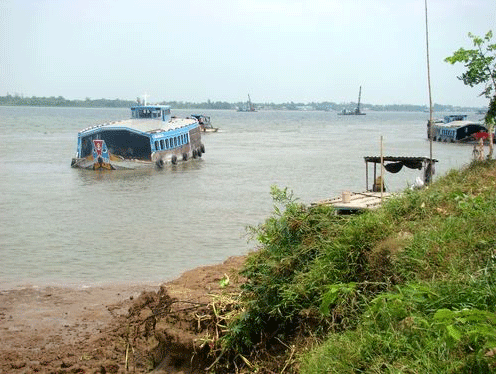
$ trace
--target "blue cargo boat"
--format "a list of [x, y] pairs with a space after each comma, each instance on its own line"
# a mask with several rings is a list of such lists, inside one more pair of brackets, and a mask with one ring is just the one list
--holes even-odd
[[133, 169], [154, 166], [161, 168], [168, 164], [175, 164], [200, 157], [206, 151], [201, 139], [200, 127], [197, 118], [178, 118], [171, 115], [170, 107], [161, 105], [138, 105], [131, 108], [131, 119], [106, 123], [84, 129], [78, 133], [76, 157], [72, 159], [71, 166], [76, 168], [113, 170], [118, 169]]
[[432, 126], [432, 130], [430, 127], [430, 121], [427, 122], [427, 136], [429, 140], [432, 132], [432, 137], [434, 141], [447, 142], [472, 142], [478, 139], [479, 134], [487, 133], [487, 128], [479, 122], [467, 121], [467, 115], [456, 114], [454, 115], [446, 115], [443, 120], [434, 120]]

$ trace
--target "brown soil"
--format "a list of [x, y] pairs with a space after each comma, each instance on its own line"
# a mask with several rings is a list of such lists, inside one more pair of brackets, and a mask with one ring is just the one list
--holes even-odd
[[[234, 257], [219, 265], [202, 267], [186, 272], [178, 279], [156, 287], [144, 285], [99, 287], [80, 289], [52, 287], [41, 288], [31, 287], [0, 292], [0, 373], [123, 373], [127, 372], [144, 373], [154, 369], [154, 373], [198, 373], [212, 362], [212, 357], [207, 355], [209, 345], [215, 338], [215, 323], [211, 319], [212, 300], [237, 292], [240, 280], [237, 274], [246, 257]], [[227, 276], [230, 280], [227, 287], [221, 285], [221, 280]]]

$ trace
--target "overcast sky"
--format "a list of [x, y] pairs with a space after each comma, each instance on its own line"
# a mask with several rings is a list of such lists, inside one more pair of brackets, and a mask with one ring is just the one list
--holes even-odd
[[[147, 92], [151, 101], [173, 100], [190, 102], [219, 101], [237, 102], [246, 100], [249, 93], [253, 102], [315, 102], [329, 101], [340, 103], [357, 101], [359, 86], [362, 86], [362, 102], [373, 104], [409, 104], [428, 105], [425, 14], [425, 0], [83, 0], [0, 0], [0, 95], [17, 94], [28, 96], [62, 96], [68, 99], [101, 98], [133, 99]], [[443, 59], [461, 47], [473, 48], [467, 32], [482, 36], [489, 30], [496, 32], [496, 0], [428, 0], [429, 42], [433, 103], [467, 106], [485, 106], [489, 100], [478, 96], [483, 89], [466, 87], [457, 77], [463, 72], [463, 66], [446, 64]]]

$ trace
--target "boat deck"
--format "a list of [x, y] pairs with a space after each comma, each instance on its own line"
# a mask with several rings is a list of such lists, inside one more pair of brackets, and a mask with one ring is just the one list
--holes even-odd
[[314, 205], [331, 205], [337, 210], [338, 214], [348, 214], [376, 208], [380, 206], [383, 200], [392, 196], [392, 193], [383, 192], [381, 197], [381, 192], [349, 192], [349, 194], [344, 192], [341, 196], [323, 200], [311, 204]]
[[196, 123], [195, 120], [186, 118], [179, 118], [173, 117], [171, 121], [167, 121], [144, 119], [127, 119], [118, 121], [114, 121], [86, 128], [80, 131], [80, 133], [90, 132], [99, 129], [130, 129], [145, 133], [149, 133], [174, 130], [183, 127], [191, 125]]

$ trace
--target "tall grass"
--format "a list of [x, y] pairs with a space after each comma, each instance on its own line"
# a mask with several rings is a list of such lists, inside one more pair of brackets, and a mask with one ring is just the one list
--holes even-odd
[[[287, 189], [272, 188], [274, 212], [263, 224], [249, 229], [260, 246], [249, 258], [242, 273], [247, 278], [240, 301], [243, 307], [221, 340], [226, 357], [233, 357], [237, 354], [254, 357], [261, 350], [285, 349], [289, 344], [311, 336], [313, 341], [323, 342], [317, 348], [300, 356], [300, 373], [404, 373], [489, 372], [496, 369], [496, 259], [496, 163], [488, 161], [472, 164], [463, 170], [453, 171], [423, 190], [406, 191], [375, 211], [347, 217], [337, 216], [331, 206], [306, 206], [298, 202]], [[305, 345], [299, 345], [299, 352], [305, 351]]]

